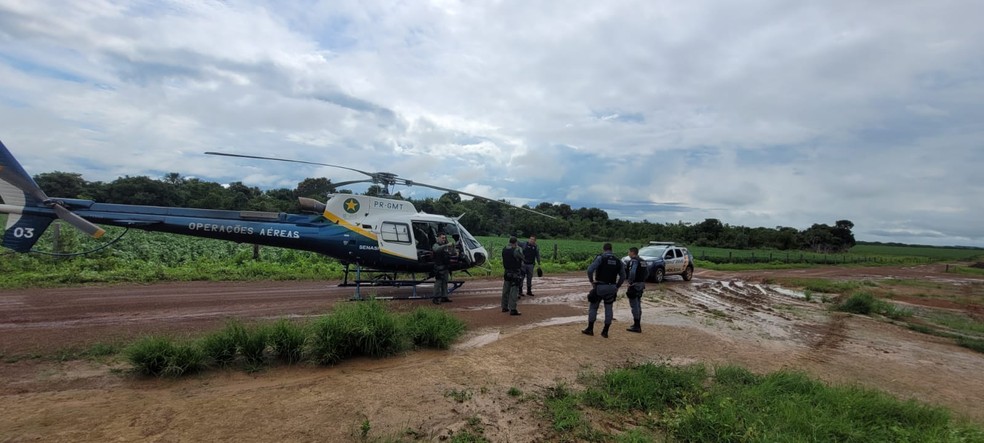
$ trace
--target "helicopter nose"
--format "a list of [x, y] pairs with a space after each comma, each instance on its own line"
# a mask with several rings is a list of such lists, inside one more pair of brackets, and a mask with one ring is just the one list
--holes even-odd
[[486, 255], [480, 252], [474, 254], [474, 265], [476, 266], [480, 266], [484, 264], [486, 260]]

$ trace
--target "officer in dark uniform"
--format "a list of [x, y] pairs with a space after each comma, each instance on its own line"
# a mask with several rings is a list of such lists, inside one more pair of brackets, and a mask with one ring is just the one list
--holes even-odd
[[627, 278], [630, 284], [626, 294], [629, 302], [634, 323], [627, 331], [632, 332], [641, 333], [641, 300], [645, 287], [645, 281], [648, 275], [648, 264], [638, 256], [638, 248], [630, 247], [628, 254], [629, 257]]
[[502, 259], [504, 270], [503, 284], [501, 304], [502, 312], [508, 312], [512, 315], [517, 316], [522, 314], [517, 309], [517, 303], [523, 276], [522, 271], [523, 255], [518, 245], [518, 241], [516, 237], [511, 237], [508, 244], [502, 251]]
[[450, 276], [450, 264], [452, 255], [456, 254], [456, 250], [454, 246], [447, 241], [446, 234], [442, 232], [438, 235], [437, 240], [432, 248], [434, 264], [434, 276], [435, 280], [432, 300], [434, 304], [439, 304], [443, 301], [450, 302], [448, 295], [448, 283]]
[[532, 281], [534, 270], [534, 264], [539, 267], [541, 264], [540, 252], [536, 242], [536, 235], [531, 235], [528, 242], [523, 243], [521, 247], [523, 255], [523, 271], [526, 282], [526, 295], [533, 297], [532, 288]]
[[608, 332], [613, 318], [612, 305], [616, 298], [617, 292], [626, 278], [625, 269], [620, 259], [614, 256], [611, 243], [604, 243], [603, 248], [603, 253], [597, 257], [587, 269], [588, 278], [594, 288], [588, 294], [589, 307], [587, 328], [581, 331], [587, 335], [594, 335], [593, 328], [597, 315], [597, 311], [600, 303], [604, 302], [605, 312], [604, 328], [601, 333], [602, 337], [608, 338]]

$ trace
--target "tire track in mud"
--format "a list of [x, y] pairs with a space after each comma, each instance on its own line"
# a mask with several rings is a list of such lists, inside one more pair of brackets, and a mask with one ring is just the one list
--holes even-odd
[[806, 309], [815, 309], [815, 305], [797, 299], [793, 292], [781, 288], [777, 289], [767, 285], [750, 283], [733, 279], [725, 281], [721, 280], [697, 283], [690, 287], [668, 286], [664, 291], [676, 306], [696, 308], [714, 318], [725, 318], [741, 329], [752, 330], [759, 329], [771, 338], [790, 339], [803, 343], [806, 347], [793, 357], [793, 361], [805, 361], [824, 364], [848, 338], [847, 316], [838, 312], [824, 316], [826, 321], [816, 322], [777, 310], [773, 307], [780, 304], [802, 307]]
[[797, 339], [797, 330], [800, 319], [795, 315], [775, 309], [776, 305], [793, 305], [807, 307], [811, 305], [796, 299], [793, 291], [778, 291], [766, 285], [753, 284], [740, 280], [732, 279], [695, 282], [691, 284], [664, 284], [653, 292], [657, 295], [663, 295], [665, 299], [661, 304], [669, 304], [676, 308], [692, 312], [698, 312], [707, 319], [728, 321], [733, 328], [774, 339]]
[[826, 323], [822, 325], [803, 325], [802, 330], [807, 332], [814, 336], [818, 337], [809, 344], [808, 348], [796, 356], [795, 361], [805, 361], [817, 363], [827, 363], [830, 359], [832, 353], [840, 347], [848, 338], [846, 321], [847, 315], [840, 313], [832, 313]]

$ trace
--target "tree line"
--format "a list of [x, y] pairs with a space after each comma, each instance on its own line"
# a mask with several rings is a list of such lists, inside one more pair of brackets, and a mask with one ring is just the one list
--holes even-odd
[[[598, 208], [574, 208], [566, 204], [541, 203], [527, 208], [555, 217], [550, 218], [502, 204], [478, 199], [463, 200], [458, 193], [448, 192], [437, 198], [414, 199], [404, 198], [398, 193], [395, 197], [411, 202], [417, 209], [427, 213], [461, 217], [461, 222], [472, 234], [481, 236], [536, 235], [540, 238], [579, 238], [593, 241], [646, 242], [651, 240], [672, 241], [687, 245], [739, 249], [807, 250], [824, 253], [846, 251], [856, 244], [851, 228], [855, 226], [848, 220], [838, 220], [833, 225], [815, 224], [804, 230], [781, 226], [774, 228], [733, 226], [712, 217], [698, 223], [660, 223], [611, 219], [605, 211]], [[80, 174], [57, 171], [35, 175], [34, 179], [48, 195], [123, 204], [300, 213], [297, 197], [306, 197], [325, 202], [327, 194], [352, 192], [338, 189], [327, 178], [306, 178], [293, 189], [283, 188], [264, 190], [237, 182], [225, 185], [170, 173], [159, 179], [125, 176], [108, 183], [86, 181]], [[364, 194], [382, 196], [383, 188], [374, 184]]]

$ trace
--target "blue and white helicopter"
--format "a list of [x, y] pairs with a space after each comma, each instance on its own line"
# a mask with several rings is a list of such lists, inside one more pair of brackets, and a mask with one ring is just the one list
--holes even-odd
[[[54, 219], [60, 219], [96, 239], [105, 234], [99, 224], [311, 251], [335, 258], [345, 265], [345, 276], [341, 286], [356, 286], [356, 297], [361, 298], [359, 289], [362, 285], [383, 286], [412, 286], [414, 299], [417, 285], [430, 279], [433, 267], [432, 248], [438, 234], [443, 233], [453, 240], [458, 253], [452, 258], [451, 271], [464, 271], [485, 265], [490, 254], [459, 222], [459, 218], [418, 212], [410, 202], [396, 199], [349, 194], [331, 194], [325, 203], [304, 197], [299, 199], [304, 214], [146, 206], [100, 203], [90, 200], [48, 197], [15, 159], [8, 149], [0, 141], [0, 213], [9, 214], [1, 246], [20, 252], [29, 252]], [[362, 182], [381, 184], [387, 196], [393, 185], [422, 186], [504, 204], [553, 218], [540, 212], [473, 194], [403, 179], [391, 173], [372, 173], [342, 166], [277, 158], [210, 152], [214, 155], [289, 162], [340, 168], [364, 174], [368, 179], [336, 183], [340, 186]], [[463, 281], [451, 281], [449, 292], [463, 285]], [[355, 266], [355, 279], [350, 281], [350, 264]], [[397, 279], [400, 274], [410, 275], [410, 279]]]

